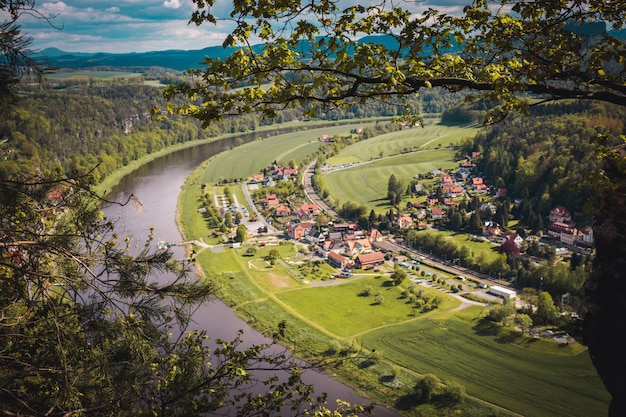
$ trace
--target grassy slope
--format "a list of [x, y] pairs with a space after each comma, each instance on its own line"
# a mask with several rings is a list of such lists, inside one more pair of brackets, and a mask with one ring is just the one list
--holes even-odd
[[370, 349], [375, 348], [398, 364], [420, 373], [434, 373], [444, 381], [455, 381], [463, 385], [469, 394], [528, 416], [604, 416], [607, 411], [607, 394], [598, 378], [586, 352], [578, 353], [574, 348], [562, 347], [560, 353], [548, 352], [539, 344], [548, 343], [553, 346], [552, 342], [527, 340], [522, 347], [514, 343], [519, 336], [514, 335], [483, 333], [475, 317], [468, 321], [454, 317], [443, 320], [430, 319], [411, 322], [392, 328], [385, 328], [362, 335], [363, 344]]
[[275, 160], [286, 166], [291, 158], [298, 162], [304, 159], [305, 155], [310, 155], [318, 149], [320, 145], [318, 139], [322, 134], [335, 135], [348, 135], [351, 129], [361, 126], [367, 126], [366, 122], [357, 124], [306, 130], [284, 134], [258, 141], [252, 142], [220, 155], [212, 160], [208, 167], [201, 173], [200, 182], [215, 182], [223, 178], [236, 178], [247, 177], [271, 165]]
[[448, 169], [458, 165], [453, 158], [453, 150], [446, 149], [440, 150], [424, 151], [385, 158], [369, 163], [358, 165], [350, 168], [330, 172], [323, 175], [324, 184], [327, 189], [340, 205], [345, 202], [350, 201], [357, 202], [367, 207], [368, 213], [372, 208], [378, 213], [383, 213], [391, 207], [386, 197], [389, 177], [394, 174], [398, 180], [408, 180], [417, 174], [430, 172], [434, 169]]

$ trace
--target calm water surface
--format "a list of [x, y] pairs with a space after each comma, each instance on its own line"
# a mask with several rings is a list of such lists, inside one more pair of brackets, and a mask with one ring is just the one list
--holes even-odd
[[[232, 139], [181, 151], [164, 157], [147, 164], [126, 177], [111, 192], [107, 198], [123, 202], [131, 193], [141, 202], [140, 208], [131, 204], [121, 207], [114, 205], [104, 208], [105, 214], [112, 220], [116, 220], [117, 233], [123, 237], [129, 237], [135, 245], [143, 246], [151, 228], [155, 229], [155, 241], [178, 242], [182, 240], [175, 221], [177, 201], [183, 183], [192, 170], [211, 156], [232, 147]], [[206, 330], [211, 339], [233, 340], [239, 330], [243, 330], [243, 337], [246, 345], [268, 343], [268, 339], [252, 329], [222, 302], [216, 300], [194, 312], [193, 318], [196, 328]], [[318, 392], [327, 392], [329, 396], [329, 406], [333, 405], [336, 399], [342, 399], [354, 403], [363, 403], [367, 401], [355, 395], [353, 390], [321, 373], [309, 370], [304, 374], [304, 381], [315, 386]], [[396, 416], [398, 415], [382, 407], [377, 407], [375, 416]], [[175, 256], [181, 260], [184, 256], [183, 247], [173, 247]]]

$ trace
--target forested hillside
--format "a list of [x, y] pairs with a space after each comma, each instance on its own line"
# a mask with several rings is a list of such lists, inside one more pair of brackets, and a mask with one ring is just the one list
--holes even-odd
[[[32, 89], [21, 99], [20, 106], [12, 117], [0, 120], [0, 178], [6, 178], [17, 172], [54, 171], [70, 174], [92, 172], [96, 183], [115, 170], [137, 159], [172, 145], [217, 136], [221, 134], [253, 131], [264, 122], [254, 115], [243, 115], [212, 123], [204, 129], [197, 120], [172, 116], [159, 122], [149, 113], [152, 108], [164, 109], [166, 104], [160, 88], [144, 85], [142, 77], [116, 80], [101, 80], [78, 76], [61, 81], [57, 80], [51, 81], [41, 89]], [[392, 103], [377, 101], [362, 106], [331, 110], [320, 115], [320, 119], [333, 120], [399, 115], [403, 109]], [[415, 101], [416, 108], [424, 112], [439, 112], [458, 101], [459, 97], [439, 91], [434, 91]], [[285, 110], [279, 113], [275, 122], [279, 123], [301, 118], [301, 111]]]
[[510, 197], [523, 200], [522, 211], [518, 214], [523, 223], [532, 228], [540, 229], [542, 220], [546, 218], [550, 209], [556, 205], [563, 205], [580, 217], [585, 211], [585, 204], [593, 204], [599, 171], [598, 149], [600, 145], [609, 145], [602, 140], [606, 133], [620, 134], [625, 132], [626, 109], [617, 106], [579, 102], [572, 102], [538, 106], [531, 110], [531, 117], [519, 116], [509, 118], [478, 133], [474, 139], [466, 141], [458, 153], [459, 157], [464, 157], [474, 152], [481, 152], [477, 160], [477, 170], [485, 175], [497, 188], [506, 188]]

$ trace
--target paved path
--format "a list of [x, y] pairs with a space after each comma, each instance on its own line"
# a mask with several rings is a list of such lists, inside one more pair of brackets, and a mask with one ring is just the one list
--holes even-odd
[[317, 161], [318, 160], [314, 160], [306, 169], [302, 177], [302, 182], [304, 190], [305, 195], [311, 202], [319, 207], [321, 211], [325, 213], [330, 217], [334, 219], [339, 218], [338, 213], [334, 211], [331, 207], [327, 205], [317, 193], [312, 184], [312, 179]]

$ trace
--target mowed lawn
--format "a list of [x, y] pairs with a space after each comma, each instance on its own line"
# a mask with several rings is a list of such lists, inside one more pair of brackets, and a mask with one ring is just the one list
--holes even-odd
[[386, 198], [389, 178], [393, 173], [397, 180], [404, 180], [407, 184], [410, 179], [417, 174], [423, 174], [436, 169], [449, 169], [457, 166], [458, 162], [454, 160], [454, 149], [442, 149], [440, 150], [429, 150], [399, 155], [353, 166], [349, 168], [337, 170], [323, 174], [324, 185], [334, 199], [341, 204], [350, 201], [364, 205], [369, 210], [373, 209], [377, 212], [382, 212], [389, 207], [389, 200]]
[[[408, 320], [414, 319], [421, 313], [413, 314], [411, 306], [405, 298], [400, 298], [402, 289], [411, 284], [408, 280], [401, 286], [388, 286], [388, 278], [367, 276], [359, 278], [353, 281], [343, 283], [340, 279], [336, 285], [330, 285], [284, 292], [276, 295], [294, 310], [340, 337], [352, 337], [378, 327], [396, 324]], [[424, 292], [429, 292], [442, 299], [437, 311], [444, 311], [456, 307], [460, 304], [459, 300], [444, 293], [433, 289], [424, 288]], [[381, 293], [383, 300], [382, 304], [376, 304], [375, 297], [376, 293]], [[371, 295], [363, 297], [363, 291], [368, 287], [372, 288]]]
[[328, 165], [339, 165], [352, 162], [363, 162], [387, 156], [396, 155], [411, 149], [430, 149], [446, 147], [457, 144], [466, 137], [473, 137], [479, 128], [475, 126], [447, 126], [439, 124], [426, 124], [423, 128], [417, 127], [383, 134], [346, 147], [339, 154], [328, 159]]
[[364, 334], [360, 338], [365, 347], [379, 351], [399, 365], [422, 374], [433, 373], [445, 382], [454, 381], [464, 386], [467, 393], [525, 416], [600, 417], [607, 415], [609, 398], [586, 351], [579, 352], [581, 345], [566, 346], [530, 338], [524, 347], [514, 343], [516, 337], [496, 336], [481, 331], [476, 313], [471, 320], [462, 320], [461, 316], [472, 317], [468, 313], [478, 307], [473, 307], [467, 311], [445, 320], [427, 319], [401, 324], [392, 328], [383, 328]]
[[310, 129], [284, 134], [252, 142], [238, 147], [228, 152], [224, 152], [211, 159], [200, 176], [199, 181], [207, 183], [212, 183], [224, 178], [246, 178], [268, 167], [275, 161], [285, 166], [292, 159], [299, 163], [306, 157], [313, 154], [321, 145], [318, 139], [324, 134], [331, 136], [338, 135], [349, 135], [350, 131], [358, 127], [364, 127], [375, 122], [362, 122], [353, 124], [320, 128], [316, 128], [312, 124]]

